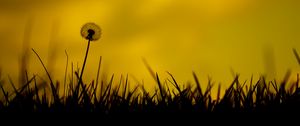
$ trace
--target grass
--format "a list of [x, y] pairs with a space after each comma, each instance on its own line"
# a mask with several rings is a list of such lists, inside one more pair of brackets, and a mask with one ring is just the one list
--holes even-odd
[[[295, 82], [289, 82], [290, 72], [287, 73], [285, 78], [282, 82], [270, 81], [266, 81], [263, 76], [253, 84], [252, 77], [250, 82], [241, 83], [238, 74], [227, 89], [226, 87], [224, 95], [220, 96], [221, 88], [219, 84], [217, 96], [214, 100], [211, 94], [213, 86], [210, 81], [204, 91], [199, 81], [197, 75], [193, 72], [194, 84], [183, 86], [177, 82], [171, 73], [168, 73], [170, 77], [164, 84], [157, 73], [152, 73], [157, 85], [155, 92], [151, 93], [146, 90], [143, 85], [139, 85], [133, 88], [129, 88], [128, 76], [122, 77], [119, 83], [115, 85], [114, 75], [111, 76], [110, 81], [106, 82], [102, 81], [98, 82], [98, 78], [90, 83], [83, 82], [78, 84], [80, 78], [79, 71], [73, 72], [76, 79], [72, 79], [68, 82], [64, 81], [63, 95], [59, 95], [60, 89], [60, 82], [54, 83], [48, 73], [49, 80], [42, 84], [37, 82], [37, 74], [27, 79], [26, 83], [18, 89], [12, 82], [10, 83], [14, 90], [9, 92], [4, 87], [4, 82], [0, 80], [0, 86], [4, 99], [0, 101], [0, 112], [89, 112], [98, 112], [103, 114], [132, 113], [208, 113], [231, 112], [300, 112], [300, 98], [299, 73]], [[39, 57], [37, 53], [33, 50], [38, 57], [42, 65], [44, 66], [42, 61]], [[48, 92], [46, 85], [50, 85], [50, 92]], [[101, 65], [101, 57], [100, 59], [98, 73]], [[46, 67], [43, 68], [48, 74]], [[296, 56], [297, 52], [294, 50]]]
[[[88, 86], [84, 85], [69, 85], [66, 95], [55, 99], [58, 94], [57, 87], [51, 88], [53, 101], [45, 91], [41, 95], [35, 81], [35, 77], [31, 78], [25, 85], [25, 86], [11, 93], [7, 92], [1, 85], [1, 90], [5, 96], [5, 100], [0, 102], [0, 112], [25, 111], [33, 112], [62, 111], [95, 112], [99, 112], [108, 114], [122, 112], [147, 112], [153, 113], [158, 112], [240, 112], [250, 112], [273, 111], [299, 111], [300, 99], [300, 89], [298, 86], [298, 81], [294, 83], [290, 88], [286, 89], [287, 83], [283, 82], [280, 84], [279, 88], [272, 82], [266, 83], [262, 77], [257, 83], [245, 90], [239, 82], [237, 77], [226, 91], [223, 97], [213, 100], [210, 93], [211, 87], [208, 87], [204, 93], [199, 86], [192, 88], [191, 86], [183, 89], [178, 86], [176, 81], [172, 82], [176, 85], [176, 90], [166, 90], [161, 84], [158, 79], [159, 90], [155, 94], [151, 95], [141, 87], [136, 87], [132, 90], [128, 90], [125, 88], [123, 92], [120, 92], [121, 84], [114, 88], [112, 86], [113, 76], [106, 87], [102, 86], [104, 90], [97, 94], [95, 93], [97, 89], [97, 85], [92, 84]], [[138, 89], [142, 89], [142, 93], [138, 93]], [[126, 81], [125, 86], [128, 86], [128, 81]], [[276, 92], [271, 91], [272, 87]]]
[[[114, 75], [111, 76], [110, 81], [103, 81], [99, 82], [99, 74], [102, 58], [100, 58], [96, 81], [89, 83], [84, 82], [79, 74], [79, 70], [74, 72], [72, 68], [72, 77], [68, 82], [66, 81], [67, 65], [66, 65], [64, 85], [62, 90], [63, 94], [60, 94], [60, 82], [54, 83], [43, 62], [36, 51], [32, 49], [38, 58], [47, 74], [49, 81], [37, 82], [38, 75], [33, 75], [30, 79], [27, 74], [25, 81], [20, 88], [16, 88], [15, 84], [9, 79], [13, 91], [8, 91], [5, 87], [4, 81], [0, 79], [0, 87], [4, 97], [0, 102], [0, 112], [92, 112], [101, 113], [104, 115], [115, 115], [121, 113], [194, 113], [198, 114], [211, 113], [244, 112], [300, 112], [300, 89], [299, 84], [300, 78], [298, 73], [296, 81], [290, 81], [291, 72], [289, 71], [282, 82], [272, 81], [267, 81], [263, 76], [253, 83], [253, 77], [247, 82], [241, 83], [239, 79], [239, 75], [236, 75], [229, 87], [228, 86], [221, 97], [221, 85], [218, 86], [217, 98], [213, 98], [211, 94], [214, 87], [210, 80], [204, 90], [196, 74], [193, 72], [194, 82], [195, 83], [183, 86], [177, 82], [173, 75], [169, 73], [169, 79], [163, 83], [159, 75], [152, 70], [144, 59], [144, 63], [155, 80], [157, 86], [153, 94], [148, 91], [140, 84], [133, 88], [130, 88], [128, 76], [120, 78], [119, 82], [115, 82]], [[300, 58], [295, 48], [293, 51], [298, 62]]]
[[[212, 113], [235, 112], [300, 112], [300, 98], [299, 75], [297, 73], [297, 80], [293, 82], [288, 81], [292, 73], [288, 72], [282, 82], [272, 81], [268, 81], [262, 76], [254, 83], [253, 78], [248, 82], [241, 83], [239, 79], [239, 75], [236, 75], [230, 86], [225, 89], [225, 93], [221, 96], [221, 85], [218, 86], [217, 98], [213, 98], [212, 95], [213, 84], [209, 81], [205, 90], [201, 85], [197, 75], [193, 72], [194, 84], [183, 85], [179, 84], [172, 74], [168, 72], [169, 79], [162, 81], [158, 74], [154, 72], [144, 58], [143, 60], [152, 77], [156, 82], [155, 93], [151, 93], [144, 88], [143, 84], [139, 84], [131, 89], [130, 86], [128, 76], [120, 78], [119, 83], [115, 82], [114, 75], [111, 76], [110, 81], [99, 81], [99, 74], [102, 58], [100, 57], [96, 80], [89, 83], [82, 80], [83, 73], [89, 49], [90, 41], [99, 39], [101, 34], [101, 29], [94, 24], [88, 24], [94, 27], [83, 27], [82, 32], [83, 37], [89, 40], [83, 64], [81, 71], [77, 70], [74, 72], [72, 63], [71, 77], [67, 83], [68, 54], [65, 50], [67, 61], [65, 72], [65, 78], [63, 82], [63, 87], [60, 82], [54, 82], [38, 53], [33, 48], [32, 50], [37, 57], [44, 69], [49, 80], [40, 82], [37, 81], [38, 75], [29, 76], [25, 70], [26, 77], [20, 82], [22, 86], [17, 88], [9, 77], [10, 84], [13, 90], [11, 91], [4, 87], [6, 83], [0, 79], [0, 88], [3, 98], [0, 102], [0, 112], [96, 112], [105, 115], [113, 115], [121, 113]], [[300, 64], [300, 57], [295, 49], [292, 49], [298, 63]], [[61, 92], [60, 86], [64, 88]], [[24, 60], [22, 63], [26, 63]]]

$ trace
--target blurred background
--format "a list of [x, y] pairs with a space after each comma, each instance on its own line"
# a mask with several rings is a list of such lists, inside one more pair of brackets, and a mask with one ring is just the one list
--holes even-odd
[[233, 73], [239, 73], [242, 80], [250, 79], [253, 74], [255, 80], [261, 75], [266, 75], [271, 79], [275, 78], [282, 79], [287, 70], [291, 69], [293, 74], [299, 72], [299, 66], [292, 52], [292, 48], [300, 50], [300, 0], [294, 0], [175, 0], [113, 0], [0, 0], [0, 58], [1, 78], [6, 80], [10, 76], [16, 84], [19, 79], [20, 70], [26, 67], [29, 75], [38, 74], [47, 79], [41, 64], [30, 48], [34, 48], [43, 60], [54, 80], [63, 81], [66, 61], [65, 49], [69, 56], [69, 72], [71, 68], [71, 62], [76, 67], [82, 67], [87, 41], [79, 35], [81, 26], [88, 22], [94, 22], [102, 28], [102, 38], [91, 45], [83, 79], [88, 83], [96, 78], [98, 64], [100, 56], [102, 56], [101, 76], [105, 75], [110, 76], [114, 73], [116, 78], [128, 74], [133, 85], [137, 81], [144, 82], [147, 89], [156, 86], [153, 79], [144, 64], [142, 58], [146, 59], [149, 65], [164, 79], [168, 77], [166, 71], [172, 73], [179, 83], [184, 84], [193, 81], [192, 71], [198, 75], [201, 82], [205, 86], [209, 76], [217, 84], [221, 83], [223, 88], [228, 86], [233, 79]]

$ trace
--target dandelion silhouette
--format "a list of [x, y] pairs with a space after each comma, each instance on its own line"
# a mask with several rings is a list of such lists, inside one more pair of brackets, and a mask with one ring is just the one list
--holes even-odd
[[99, 39], [100, 39], [101, 35], [101, 28], [97, 25], [94, 23], [88, 23], [84, 25], [83, 26], [81, 29], [81, 33], [82, 37], [83, 37], [88, 40], [91, 41], [95, 41]]
[[97, 25], [94, 23], [86, 23], [86, 24], [82, 26], [81, 31], [81, 36], [88, 40], [88, 46], [87, 44], [86, 54], [84, 60], [84, 61], [81, 72], [79, 79], [79, 85], [81, 82], [84, 70], [84, 68], [85, 66], [88, 53], [90, 44], [91, 41], [95, 41], [99, 39], [100, 39], [101, 35], [101, 28]]

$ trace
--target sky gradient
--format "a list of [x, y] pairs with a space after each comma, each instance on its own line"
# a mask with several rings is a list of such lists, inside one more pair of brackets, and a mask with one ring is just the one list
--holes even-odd
[[24, 53], [24, 48], [28, 48], [27, 57], [29, 74], [46, 75], [37, 58], [31, 50], [32, 47], [37, 51], [56, 80], [63, 81], [66, 60], [65, 49], [69, 54], [69, 71], [73, 62], [75, 66], [82, 67], [87, 41], [80, 34], [81, 26], [88, 22], [94, 22], [102, 28], [102, 38], [91, 44], [84, 77], [87, 83], [96, 78], [99, 57], [102, 56], [103, 62], [100, 73], [110, 76], [113, 72], [119, 79], [121, 74], [133, 76], [140, 82], [144, 81], [146, 87], [153, 87], [155, 83], [143, 63], [142, 58], [146, 59], [152, 68], [163, 78], [168, 77], [166, 71], [173, 74], [179, 83], [193, 82], [192, 71], [196, 72], [202, 82], [207, 82], [208, 75], [217, 84], [221, 83], [226, 87], [233, 78], [232, 71], [240, 74], [242, 79], [250, 79], [251, 75], [255, 77], [265, 74], [272, 78], [282, 79], [285, 72], [290, 68], [295, 74], [300, 70], [292, 51], [292, 47], [300, 51], [300, 2], [296, 0], [178, 0], [153, 0], [149, 1], [133, 0], [126, 1], [122, 0], [46, 0], [42, 2], [37, 0], [0, 0], [0, 66], [2, 73], [2, 78], [6, 79], [8, 74], [17, 81], [21, 58]]

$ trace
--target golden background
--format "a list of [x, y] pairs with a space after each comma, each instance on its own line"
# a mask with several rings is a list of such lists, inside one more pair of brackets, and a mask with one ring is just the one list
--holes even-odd
[[28, 67], [29, 75], [38, 74], [47, 79], [41, 64], [30, 48], [35, 49], [41, 57], [55, 80], [63, 81], [66, 61], [65, 49], [69, 56], [69, 77], [72, 62], [75, 67], [82, 67], [87, 41], [79, 35], [81, 26], [88, 22], [94, 22], [102, 28], [102, 38], [91, 45], [83, 80], [88, 83], [96, 78], [99, 57], [102, 56], [101, 76], [106, 75], [110, 76], [114, 73], [117, 81], [120, 76], [128, 74], [132, 84], [137, 83], [131, 79], [135, 77], [138, 81], [143, 82], [149, 88], [156, 86], [151, 76], [143, 63], [142, 58], [146, 59], [154, 71], [156, 71], [163, 80], [168, 77], [166, 71], [172, 73], [180, 84], [185, 84], [189, 81], [193, 82], [192, 71], [196, 72], [202, 84], [206, 85], [209, 76], [217, 84], [221, 83], [224, 88], [233, 80], [233, 72], [240, 73], [242, 80], [250, 79], [252, 74], [256, 80], [261, 75], [267, 74], [270, 79], [275, 78], [282, 79], [285, 72], [290, 68], [294, 74], [299, 72], [299, 66], [292, 52], [292, 48], [300, 49], [300, 0], [148, 0], [59, 0], [0, 0], [0, 56], [1, 78], [6, 79], [9, 74], [17, 84], [22, 54], [26, 54], [26, 60]]

